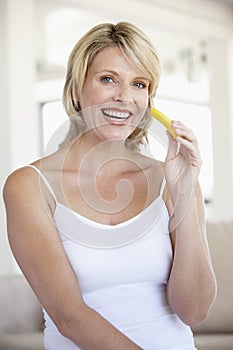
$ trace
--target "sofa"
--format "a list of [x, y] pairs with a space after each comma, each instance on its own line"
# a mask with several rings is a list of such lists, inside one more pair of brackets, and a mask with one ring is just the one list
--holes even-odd
[[[229, 222], [207, 223], [207, 232], [209, 245], [218, 286], [217, 296], [206, 320], [202, 322], [193, 328], [195, 343], [198, 350], [233, 350], [233, 247], [233, 222]], [[27, 282], [22, 275], [13, 275], [9, 276], [0, 276], [0, 350], [43, 350], [43, 317], [40, 305]]]
[[0, 350], [44, 350], [43, 343], [43, 318], [41, 306], [38, 301], [26, 280], [21, 274], [2, 276], [0, 278]]
[[217, 282], [217, 294], [216, 299], [210, 310], [208, 317], [203, 322], [192, 328], [195, 335], [195, 342], [198, 350], [233, 350], [233, 221], [226, 222], [207, 222], [207, 234], [210, 251]]

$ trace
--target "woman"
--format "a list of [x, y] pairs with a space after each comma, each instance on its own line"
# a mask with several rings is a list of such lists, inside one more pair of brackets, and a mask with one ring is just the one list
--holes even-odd
[[155, 51], [148, 39], [139, 29], [128, 23], [122, 22], [117, 24], [101, 24], [90, 30], [75, 46], [70, 56], [63, 96], [64, 105], [70, 118], [70, 129], [64, 141], [56, 152], [14, 172], [8, 177], [4, 189], [4, 197], [7, 214], [9, 240], [14, 256], [33, 289], [44, 309], [45, 325], [45, 346], [46, 350], [101, 349], [191, 350], [195, 348], [190, 326], [199, 322], [205, 318], [215, 297], [215, 281], [207, 246], [203, 202], [198, 180], [201, 164], [198, 143], [192, 131], [180, 122], [173, 120], [172, 125], [177, 135], [176, 140], [169, 135], [169, 150], [164, 164], [141, 153], [141, 144], [146, 143], [147, 129], [151, 120], [150, 110], [159, 80], [159, 62]]

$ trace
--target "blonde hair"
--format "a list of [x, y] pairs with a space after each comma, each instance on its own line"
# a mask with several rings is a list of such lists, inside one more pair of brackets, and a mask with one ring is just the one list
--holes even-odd
[[[62, 146], [74, 141], [84, 130], [85, 125], [82, 116], [79, 105], [75, 97], [81, 92], [84, 84], [88, 69], [96, 55], [105, 48], [119, 46], [128, 57], [150, 80], [149, 89], [149, 96], [148, 107], [152, 107], [152, 102], [155, 95], [159, 80], [160, 72], [160, 66], [158, 57], [154, 47], [146, 35], [138, 27], [126, 22], [120, 22], [116, 24], [106, 23], [97, 25], [88, 31], [77, 43], [74, 47], [71, 53], [68, 61], [66, 77], [63, 93], [63, 103], [66, 111], [70, 119], [70, 127], [68, 133], [61, 145]], [[138, 149], [140, 145], [147, 143], [147, 130], [150, 124], [151, 118], [148, 109], [140, 123], [133, 132], [126, 140], [126, 144]]]

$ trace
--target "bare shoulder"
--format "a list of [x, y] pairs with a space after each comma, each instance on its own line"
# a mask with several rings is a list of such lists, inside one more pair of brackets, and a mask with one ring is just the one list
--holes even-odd
[[8, 175], [3, 188], [3, 196], [5, 200], [9, 196], [16, 195], [21, 196], [23, 191], [24, 195], [29, 194], [32, 196], [40, 189], [41, 182], [39, 181], [40, 177], [37, 171], [30, 166], [32, 165], [38, 169], [41, 170], [42, 167], [44, 171], [51, 163], [53, 166], [53, 160], [54, 156], [48, 156], [50, 157], [41, 158], [35, 161], [28, 165], [18, 168]]
[[[36, 207], [37, 203], [42, 202], [42, 192], [43, 194], [43, 199], [46, 203], [46, 193], [43, 186], [38, 173], [32, 167], [28, 166], [24, 166], [17, 169], [8, 175], [3, 188], [3, 197], [6, 207], [12, 208], [21, 207], [21, 209], [26, 202], [30, 206], [33, 202], [33, 206]], [[39, 161], [38, 161], [33, 164], [38, 167]]]
[[28, 190], [32, 185], [32, 184], [37, 177], [38, 177], [34, 170], [31, 167], [25, 166], [15, 170], [11, 173], [8, 176], [6, 180], [3, 189], [3, 194], [5, 199], [9, 194], [11, 195], [15, 192], [20, 192], [24, 190]]
[[159, 189], [164, 178], [164, 163], [158, 160], [154, 159], [150, 159], [147, 163], [146, 161], [145, 163], [147, 166], [146, 170], [148, 170], [149, 178], [147, 179], [151, 179], [152, 182], [154, 186], [158, 186]]
[[137, 164], [140, 164], [142, 169], [146, 170], [149, 169], [153, 171], [158, 170], [162, 171], [163, 174], [164, 172], [164, 164], [163, 162], [156, 159], [143, 154], [138, 153], [136, 157], [135, 156], [135, 161], [139, 163]]

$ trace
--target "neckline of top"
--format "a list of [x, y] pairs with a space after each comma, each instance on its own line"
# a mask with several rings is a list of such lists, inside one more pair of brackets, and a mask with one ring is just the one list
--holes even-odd
[[106, 224], [98, 222], [87, 217], [77, 212], [71, 208], [57, 201], [54, 213], [54, 218], [56, 217], [59, 206], [60, 207], [71, 213], [77, 217], [82, 221], [90, 226], [92, 226], [99, 227], [103, 229], [107, 229], [111, 228], [112, 229], [116, 229], [121, 227], [126, 226], [143, 216], [156, 205], [158, 205], [158, 201], [159, 203], [160, 201], [162, 206], [165, 206], [165, 203], [161, 195], [158, 195], [152, 202], [139, 213], [132, 217], [119, 223], [113, 225], [111, 224]]

